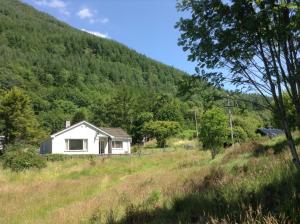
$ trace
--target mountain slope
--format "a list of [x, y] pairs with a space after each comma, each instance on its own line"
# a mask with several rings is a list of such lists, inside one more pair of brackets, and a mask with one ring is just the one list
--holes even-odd
[[[64, 121], [74, 118], [76, 114], [78, 120], [87, 119], [98, 126], [116, 126], [126, 128], [128, 132], [133, 132], [133, 126], [143, 112], [153, 113], [155, 120], [171, 120], [180, 122], [187, 129], [194, 129], [194, 116], [195, 108], [201, 112], [214, 105], [220, 106], [224, 105], [222, 97], [224, 90], [219, 90], [207, 86], [204, 82], [194, 79], [183, 81], [188, 85], [177, 92], [180, 80], [188, 77], [186, 73], [158, 62], [136, 52], [117, 42], [97, 37], [74, 28], [52, 17], [16, 0], [0, 0], [0, 96], [2, 91], [7, 90], [14, 86], [21, 87], [30, 97], [33, 108], [42, 126], [50, 132], [54, 132], [63, 128]], [[175, 95], [182, 90], [190, 90], [195, 86], [198, 93], [188, 99], [180, 99]], [[257, 107], [249, 103], [244, 106], [253, 112]], [[0, 122], [0, 134], [4, 127]], [[163, 118], [155, 115], [164, 113]]]
[[[156, 91], [175, 92], [175, 81], [185, 73], [150, 59], [114, 41], [100, 38], [75, 29], [63, 23], [48, 15], [37, 11], [31, 7], [19, 2], [15, 0], [2, 0], [0, 3], [0, 88], [7, 89], [15, 85], [20, 86], [30, 91], [37, 93], [35, 97], [41, 97], [46, 100], [60, 98], [58, 99], [70, 98], [71, 93], [63, 93], [67, 90], [73, 92], [73, 95], [78, 95], [78, 91], [83, 93], [89, 96], [102, 94], [106, 95], [113, 91], [114, 86], [126, 84], [127, 87], [146, 88]], [[64, 92], [57, 96], [57, 92]]]

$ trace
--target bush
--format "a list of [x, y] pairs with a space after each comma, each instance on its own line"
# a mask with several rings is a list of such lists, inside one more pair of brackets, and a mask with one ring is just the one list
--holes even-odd
[[17, 149], [8, 149], [3, 155], [3, 168], [5, 169], [10, 168], [11, 170], [16, 172], [21, 171], [32, 168], [36, 168], [40, 169], [46, 167], [46, 160], [41, 156], [33, 149], [23, 149], [25, 150]]

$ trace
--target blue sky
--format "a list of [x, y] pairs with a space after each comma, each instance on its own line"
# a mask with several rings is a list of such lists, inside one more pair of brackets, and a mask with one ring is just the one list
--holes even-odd
[[83, 0], [24, 0], [22, 1], [65, 22], [76, 28], [90, 32], [96, 35], [115, 40], [137, 51], [163, 63], [170, 65], [192, 74], [194, 71], [195, 63], [187, 62], [187, 55], [177, 44], [177, 40], [179, 36], [179, 31], [174, 28], [175, 23], [179, 20], [181, 14], [176, 11], [176, 0]]

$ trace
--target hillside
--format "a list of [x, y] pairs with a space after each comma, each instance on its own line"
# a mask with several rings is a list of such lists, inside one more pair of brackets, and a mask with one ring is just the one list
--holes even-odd
[[37, 87], [42, 88], [46, 86], [58, 87], [62, 86], [71, 87], [77, 87], [81, 85], [82, 89], [87, 88], [103, 94], [110, 90], [114, 85], [123, 84], [139, 88], [152, 88], [156, 90], [174, 91], [175, 80], [185, 74], [180, 71], [150, 59], [114, 41], [97, 37], [73, 28], [65, 24], [46, 14], [37, 11], [33, 8], [21, 3], [16, 0], [4, 0], [0, 2], [0, 14], [1, 74], [1, 88], [8, 88], [13, 85], [28, 86], [28, 89], [32, 90]]
[[[179, 122], [184, 129], [194, 129], [194, 111], [197, 110], [199, 114], [213, 106], [225, 107], [224, 90], [211, 87], [199, 79], [195, 80], [183, 72], [158, 62], [138, 53], [115, 41], [94, 36], [76, 29], [52, 17], [16, 0], [1, 0], [0, 5], [0, 99], [4, 92], [15, 86], [25, 90], [25, 94], [29, 96], [30, 103], [43, 130], [48, 134], [63, 129], [65, 120], [71, 120], [75, 117], [80, 120], [85, 119], [99, 126], [106, 126], [121, 127], [127, 130], [130, 134], [134, 135], [134, 124], [139, 123], [136, 119], [145, 112], [153, 113], [153, 120], [170, 120]], [[254, 119], [261, 121], [259, 125], [255, 124], [255, 128], [269, 122], [269, 114], [249, 101], [239, 102], [239, 108], [236, 113], [250, 112]], [[262, 101], [261, 97], [254, 95], [236, 94], [236, 98], [254, 99], [256, 103]], [[4, 129], [3, 122], [0, 118], [0, 135]], [[187, 91], [190, 97], [185, 96]]]
[[269, 140], [263, 140], [247, 143], [221, 153], [212, 161], [209, 151], [200, 151], [197, 146], [189, 150], [185, 150], [183, 146], [187, 144], [195, 145], [195, 142], [184, 140], [170, 140], [170, 147], [163, 152], [150, 145], [143, 149], [143, 156], [134, 155], [127, 157], [85, 157], [66, 158], [62, 161], [56, 161], [64, 157], [49, 157], [47, 168], [17, 173], [0, 168], [0, 223], [8, 223], [149, 223], [207, 223], [212, 219], [216, 220], [212, 223], [258, 223], [291, 223], [299, 223], [300, 219], [299, 214], [299, 176], [290, 159], [289, 152], [285, 148], [284, 136]]
[[[176, 94], [176, 83], [186, 74], [176, 69], [153, 60], [132, 50], [121, 44], [114, 41], [97, 37], [73, 28], [59, 21], [54, 18], [16, 0], [2, 0], [0, 4], [0, 90], [6, 90], [14, 86], [22, 87], [30, 96], [36, 115], [46, 111], [59, 114], [56, 109], [65, 109], [64, 114], [72, 114], [78, 108], [91, 107], [115, 95], [118, 90], [123, 89], [130, 90], [136, 94], [142, 93], [147, 96], [156, 93], [167, 93], [172, 95]], [[41, 114], [42, 124], [50, 115]]]

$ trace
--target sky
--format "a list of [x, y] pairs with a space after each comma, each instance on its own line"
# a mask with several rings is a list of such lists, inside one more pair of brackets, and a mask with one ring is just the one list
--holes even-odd
[[176, 9], [176, 0], [23, 0], [23, 2], [28, 4], [41, 11], [45, 12], [70, 25], [76, 28], [104, 38], [112, 39], [121, 43], [136, 51], [156, 60], [175, 67], [191, 74], [194, 74], [195, 63], [187, 61], [187, 53], [182, 50], [177, 44], [180, 33], [173, 27], [182, 15]]

